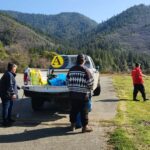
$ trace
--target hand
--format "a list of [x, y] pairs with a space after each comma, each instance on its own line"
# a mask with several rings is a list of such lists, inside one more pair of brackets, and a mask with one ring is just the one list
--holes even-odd
[[14, 94], [13, 96], [12, 94], [12, 100], [16, 100], [17, 98], [18, 97]]
[[86, 95], [85, 98], [86, 101], [89, 100], [89, 95]]

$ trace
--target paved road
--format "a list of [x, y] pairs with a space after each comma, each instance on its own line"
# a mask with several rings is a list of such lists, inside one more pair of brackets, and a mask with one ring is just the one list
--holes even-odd
[[[69, 129], [68, 115], [63, 113], [59, 113], [54, 111], [50, 111], [50, 108], [48, 104], [45, 105], [45, 109], [42, 111], [37, 113], [33, 112], [31, 108], [30, 99], [26, 98], [21, 99], [15, 102], [14, 107], [13, 115], [15, 118], [18, 113], [20, 118], [16, 118], [17, 120], [13, 127], [8, 128], [4, 128], [0, 127], [0, 150], [27, 150], [25, 149], [32, 150], [69, 150], [104, 150], [109, 149], [107, 143], [108, 138], [107, 133], [112, 129], [109, 127], [105, 127], [101, 125], [101, 121], [113, 119], [116, 113], [117, 103], [117, 98], [115, 94], [114, 89], [112, 85], [112, 80], [110, 76], [101, 76], [101, 82], [102, 90], [101, 95], [97, 97], [93, 97], [93, 109], [90, 115], [90, 125], [94, 128], [94, 132], [82, 134], [80, 128], [74, 132], [70, 132]], [[22, 75], [19, 75], [17, 78], [18, 83], [22, 86]], [[20, 91], [19, 95], [22, 97], [22, 93]], [[1, 105], [0, 108], [1, 111]]]

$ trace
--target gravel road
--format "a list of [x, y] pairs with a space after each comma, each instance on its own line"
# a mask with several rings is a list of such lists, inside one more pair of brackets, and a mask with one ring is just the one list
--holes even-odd
[[[30, 99], [28, 98], [22, 98], [23, 92], [21, 91], [19, 92], [20, 100], [16, 101], [14, 105], [13, 114], [14, 118], [18, 121], [12, 127], [6, 128], [0, 127], [0, 150], [106, 150], [110, 149], [108, 142], [108, 134], [112, 129], [112, 127], [103, 125], [102, 122], [109, 122], [115, 117], [118, 100], [115, 93], [114, 88], [112, 84], [112, 80], [111, 76], [101, 76], [101, 84], [102, 90], [101, 95], [93, 98], [93, 108], [90, 114], [90, 124], [94, 130], [93, 132], [89, 133], [81, 133], [81, 129], [79, 129], [74, 132], [69, 132], [69, 119], [68, 114], [63, 113], [59, 113], [55, 111], [50, 110], [49, 104], [46, 104], [45, 109], [40, 112], [33, 112], [31, 108]], [[23, 85], [23, 77], [20, 73], [17, 77], [17, 81], [19, 85]], [[1, 110], [1, 103], [0, 105], [0, 112]]]

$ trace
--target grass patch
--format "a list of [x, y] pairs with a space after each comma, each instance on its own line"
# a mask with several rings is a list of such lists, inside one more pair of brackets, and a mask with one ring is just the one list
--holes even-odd
[[111, 136], [110, 144], [111, 142], [114, 146], [115, 144], [115, 150], [136, 150], [136, 149], [132, 142], [128, 137], [126, 133], [123, 129], [117, 128], [113, 134]]
[[[118, 96], [120, 100], [118, 107], [118, 112], [116, 116], [115, 120], [117, 127], [117, 128], [111, 136], [111, 138], [110, 142], [114, 144], [115, 149], [121, 150], [132, 149], [146, 150], [150, 150], [150, 101], [144, 102], [143, 101], [140, 93], [137, 98], [141, 101], [139, 102], [134, 102], [132, 99], [133, 87], [131, 77], [127, 75], [115, 75], [113, 78], [113, 82]], [[147, 97], [150, 98], [150, 79], [148, 76], [145, 80], [145, 86]]]

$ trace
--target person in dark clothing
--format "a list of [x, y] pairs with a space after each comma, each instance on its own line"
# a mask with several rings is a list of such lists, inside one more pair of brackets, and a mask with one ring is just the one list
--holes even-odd
[[138, 92], [139, 90], [141, 92], [143, 100], [144, 101], [148, 100], [147, 98], [146, 100], [145, 88], [144, 87], [144, 83], [143, 76], [145, 76], [142, 72], [141, 67], [140, 69], [140, 65], [141, 64], [137, 63], [136, 62], [135, 67], [132, 71], [132, 78], [134, 87], [133, 94], [133, 100], [136, 101], [140, 101], [136, 99]]
[[7, 70], [3, 75], [0, 81], [0, 94], [2, 102], [2, 117], [3, 121], [2, 125], [4, 126], [8, 126], [13, 125], [11, 124], [15, 121], [11, 118], [12, 109], [13, 105], [13, 101], [17, 99], [18, 91], [16, 81], [15, 79], [17, 66], [16, 65], [12, 63], [8, 63]]
[[71, 129], [73, 130], [75, 129], [75, 125], [78, 113], [82, 114], [81, 115], [82, 131], [83, 132], [91, 132], [92, 130], [93, 129], [88, 126], [88, 113], [89, 111], [88, 106], [90, 94], [93, 87], [94, 80], [92, 75], [88, 68], [84, 66], [85, 60], [85, 56], [82, 54], [81, 54], [77, 56], [77, 61], [76, 65], [72, 67], [69, 71], [67, 75], [67, 85], [70, 91], [71, 101], [71, 110], [70, 115]]

